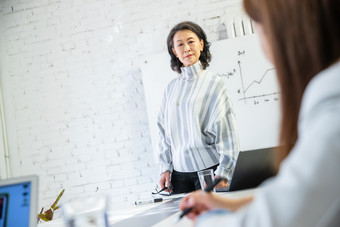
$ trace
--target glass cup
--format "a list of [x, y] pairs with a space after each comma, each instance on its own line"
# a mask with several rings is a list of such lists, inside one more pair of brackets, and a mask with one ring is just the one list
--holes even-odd
[[103, 196], [98, 196], [85, 199], [76, 199], [69, 202], [63, 205], [62, 206], [63, 215], [66, 222], [66, 227], [108, 227], [107, 212], [107, 198]]
[[[197, 172], [198, 174], [198, 176], [202, 190], [204, 190], [212, 185], [213, 185], [214, 181], [214, 176], [213, 169], [209, 169], [205, 170], [202, 170]], [[215, 188], [213, 190], [215, 193]]]

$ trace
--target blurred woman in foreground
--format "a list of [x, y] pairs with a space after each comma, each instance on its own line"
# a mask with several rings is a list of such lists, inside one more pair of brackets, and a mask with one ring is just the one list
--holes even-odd
[[216, 194], [197, 191], [181, 200], [181, 209], [194, 206], [188, 217], [196, 221], [197, 226], [206, 226], [210, 224], [217, 226], [326, 226], [340, 226], [340, 183], [339, 179], [340, 169], [340, 25], [340, 0], [244, 0], [244, 6], [245, 10], [255, 23], [255, 27], [260, 39], [263, 50], [270, 61], [275, 65], [282, 96], [281, 101], [282, 120], [281, 124], [280, 143], [286, 145], [286, 149], [278, 154], [278, 161], [281, 165], [277, 176], [265, 182], [253, 197], [238, 199], [225, 198]]

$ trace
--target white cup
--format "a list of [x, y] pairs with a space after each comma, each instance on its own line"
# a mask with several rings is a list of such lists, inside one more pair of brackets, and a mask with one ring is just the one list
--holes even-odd
[[[213, 169], [209, 169], [205, 170], [202, 170], [197, 172], [198, 174], [198, 176], [202, 190], [204, 190], [212, 185], [213, 185], [214, 181], [214, 176]], [[215, 193], [215, 188], [213, 190]]]

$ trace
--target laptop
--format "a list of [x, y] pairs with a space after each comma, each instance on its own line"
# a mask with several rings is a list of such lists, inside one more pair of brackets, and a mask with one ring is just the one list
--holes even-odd
[[31, 227], [37, 227], [37, 214], [38, 192], [38, 176], [31, 175], [29, 176], [25, 176], [7, 179], [5, 180], [0, 180], [0, 227], [24, 226]]
[[236, 164], [230, 183], [229, 188], [220, 189], [216, 189], [216, 191], [223, 191], [221, 192], [230, 191], [234, 191], [258, 187], [263, 181], [275, 175], [276, 171], [275, 170], [274, 150], [278, 148], [272, 147], [270, 148], [266, 148], [253, 150], [243, 151], [239, 152], [238, 158]]

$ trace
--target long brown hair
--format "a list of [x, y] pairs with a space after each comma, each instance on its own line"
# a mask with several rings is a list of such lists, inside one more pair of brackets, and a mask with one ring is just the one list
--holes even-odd
[[302, 97], [305, 89], [310, 80], [318, 73], [339, 59], [340, 53], [340, 0], [244, 0], [244, 8], [248, 15], [256, 22], [262, 25], [271, 48], [274, 64], [277, 70], [277, 74], [281, 92], [281, 109], [282, 115], [280, 137], [280, 143], [285, 147], [279, 150], [278, 157], [279, 164], [288, 154], [298, 139], [298, 119]]

